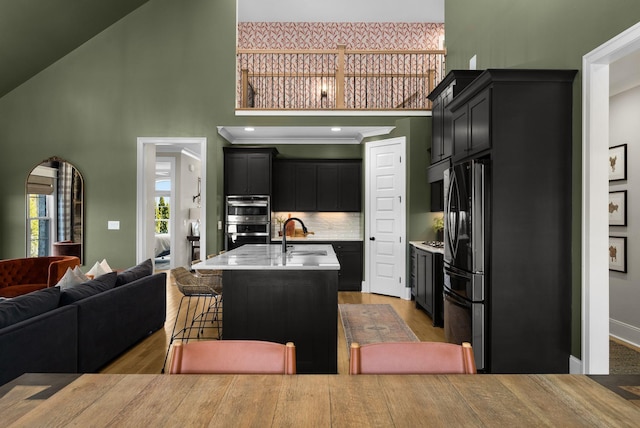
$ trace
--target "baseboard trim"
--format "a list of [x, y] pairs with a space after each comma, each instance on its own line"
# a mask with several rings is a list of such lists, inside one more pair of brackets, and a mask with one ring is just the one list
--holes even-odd
[[640, 347], [640, 328], [614, 319], [610, 318], [609, 323], [609, 329], [610, 335], [620, 340], [628, 343], [636, 347]]
[[583, 374], [583, 365], [581, 360], [576, 357], [572, 355], [571, 355], [569, 359], [569, 370], [570, 374]]

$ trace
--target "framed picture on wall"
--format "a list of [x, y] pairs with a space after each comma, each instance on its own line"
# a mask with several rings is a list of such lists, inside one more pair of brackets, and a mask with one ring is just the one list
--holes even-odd
[[627, 226], [627, 211], [626, 206], [627, 194], [627, 190], [621, 191], [615, 191], [609, 192], [609, 204], [608, 208], [609, 214], [609, 226]]
[[627, 271], [626, 243], [626, 237], [623, 237], [609, 236], [609, 271], [616, 271], [626, 273]]
[[627, 179], [627, 144], [611, 147], [609, 149], [609, 181], [618, 181]]

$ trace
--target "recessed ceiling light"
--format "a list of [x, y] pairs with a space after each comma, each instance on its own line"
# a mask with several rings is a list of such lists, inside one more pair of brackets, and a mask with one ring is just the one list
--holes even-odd
[[341, 130], [341, 128], [339, 127], [333, 127], [332, 126], [331, 131], [336, 132], [342, 131]]
[[255, 131], [255, 128], [251, 127], [245, 127], [244, 130], [248, 132], [252, 132]]

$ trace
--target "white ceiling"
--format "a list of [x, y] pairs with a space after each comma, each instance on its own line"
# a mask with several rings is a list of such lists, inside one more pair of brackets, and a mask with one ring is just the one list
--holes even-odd
[[388, 22], [413, 22], [444, 23], [444, 0], [342, 0], [303, 1], [299, 0], [238, 0], [238, 22], [245, 22]]
[[287, 127], [267, 126], [246, 128], [242, 126], [218, 126], [218, 133], [232, 144], [248, 144], [252, 145], [265, 144], [269, 145], [282, 144], [360, 144], [365, 137], [386, 135], [396, 127], [342, 127], [336, 128], [328, 127], [313, 127], [295, 126]]
[[640, 73], [637, 72], [640, 68], [640, 52], [636, 51], [627, 55], [619, 60], [614, 62], [610, 66], [609, 74], [610, 82], [610, 96], [613, 96], [622, 92], [633, 88], [640, 85]]

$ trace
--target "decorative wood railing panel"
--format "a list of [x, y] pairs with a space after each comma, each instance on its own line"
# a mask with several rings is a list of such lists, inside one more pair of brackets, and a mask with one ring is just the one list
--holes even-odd
[[237, 54], [237, 64], [239, 79], [237, 94], [237, 109], [289, 110], [428, 110], [432, 106], [426, 97], [444, 76], [445, 50], [396, 50], [390, 51], [348, 50], [342, 45], [335, 50], [258, 50], [238, 49]]

